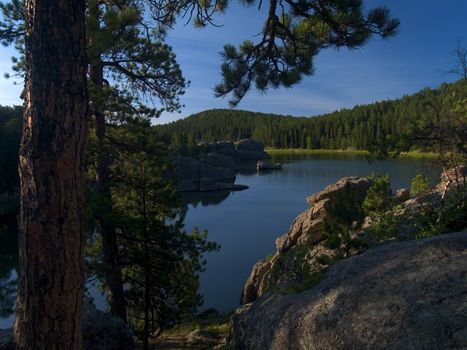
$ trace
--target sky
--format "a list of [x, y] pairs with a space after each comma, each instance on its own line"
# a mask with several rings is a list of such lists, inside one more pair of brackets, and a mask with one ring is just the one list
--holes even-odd
[[[238, 109], [298, 116], [310, 116], [377, 101], [396, 98], [413, 93], [425, 87], [435, 87], [444, 82], [454, 81], [458, 77], [444, 73], [453, 65], [452, 50], [456, 49], [459, 39], [463, 46], [467, 46], [467, 0], [365, 0], [366, 9], [383, 5], [390, 8], [392, 16], [401, 19], [398, 36], [389, 39], [373, 38], [360, 50], [336, 49], [322, 50], [314, 60], [315, 74], [304, 78], [300, 84], [288, 89], [270, 90], [265, 94], [252, 90], [239, 104]], [[231, 0], [226, 13], [215, 17], [216, 26], [198, 29], [182, 20], [168, 34], [167, 41], [173, 48], [186, 79], [191, 82], [181, 100], [184, 105], [180, 113], [165, 113], [155, 121], [156, 124], [170, 122], [204, 110], [215, 108], [228, 108], [228, 98], [214, 98], [213, 88], [220, 79], [221, 50], [226, 43], [238, 44], [247, 39], [255, 41], [255, 35], [259, 33], [265, 17], [264, 11], [258, 11], [256, 7], [244, 7], [236, 0]], [[0, 77], [0, 105], [21, 104], [20, 96], [21, 86]], [[0, 73], [9, 72], [14, 51], [9, 48], [0, 48]]]

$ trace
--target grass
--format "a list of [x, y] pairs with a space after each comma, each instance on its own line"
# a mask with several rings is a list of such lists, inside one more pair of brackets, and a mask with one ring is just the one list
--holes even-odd
[[229, 333], [230, 329], [230, 323], [228, 322], [224, 323], [216, 323], [208, 325], [202, 329], [204, 329], [210, 332], [221, 335], [226, 335]]
[[225, 335], [229, 332], [230, 326], [230, 314], [219, 314], [210, 316], [206, 319], [201, 319], [197, 318], [189, 321], [186, 321], [170, 329], [165, 330], [163, 333], [167, 335], [179, 333], [189, 333], [195, 330], [201, 329], [204, 330], [221, 335]]
[[288, 148], [284, 149], [274, 148], [265, 148], [266, 152], [272, 155], [275, 154], [315, 154], [319, 155], [328, 154], [332, 155], [333, 154], [339, 154], [360, 155], [368, 155], [370, 152], [363, 150], [336, 150], [314, 149], [302, 149]]
[[[308, 149], [286, 148], [265, 148], [266, 152], [272, 155], [285, 154], [300, 154], [323, 155], [334, 155], [338, 154], [343, 155], [370, 155], [369, 151], [363, 150], [355, 150], [351, 149], [347, 150], [321, 149]], [[413, 151], [408, 152], [402, 152], [400, 156], [402, 158], [424, 158], [433, 159], [437, 157], [436, 153], [429, 152]]]
[[163, 331], [159, 338], [152, 341], [152, 349], [167, 349], [178, 350], [187, 349], [198, 350], [207, 348], [202, 344], [200, 345], [199, 341], [193, 343], [191, 333], [196, 330], [202, 330], [212, 334], [212, 340], [219, 343], [218, 345], [223, 344], [230, 330], [230, 314], [221, 314], [217, 313], [208, 316], [195, 318], [188, 320], [177, 326], [167, 330]]
[[402, 158], [422, 158], [435, 159], [437, 156], [437, 154], [432, 152], [424, 152], [416, 151], [412, 151], [410, 152], [402, 152], [400, 156]]

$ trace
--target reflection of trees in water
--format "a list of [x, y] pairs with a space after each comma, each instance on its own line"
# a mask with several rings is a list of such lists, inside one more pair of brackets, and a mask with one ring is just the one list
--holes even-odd
[[228, 190], [223, 190], [221, 191], [197, 192], [186, 192], [182, 194], [183, 203], [186, 205], [192, 204], [195, 208], [200, 204], [203, 206], [216, 205], [224, 201], [232, 192]]
[[16, 293], [16, 273], [18, 266], [18, 253], [17, 228], [16, 217], [14, 216], [0, 218], [0, 225], [3, 229], [0, 230], [0, 317], [3, 318], [7, 317], [13, 313], [14, 309]]

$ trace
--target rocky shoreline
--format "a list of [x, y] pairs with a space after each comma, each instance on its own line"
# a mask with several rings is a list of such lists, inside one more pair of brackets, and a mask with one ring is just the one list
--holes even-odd
[[229, 343], [231, 347], [239, 350], [246, 349], [295, 350], [324, 349], [343, 350], [354, 349], [466, 349], [467, 342], [467, 231], [377, 247], [360, 255], [340, 261], [331, 267], [318, 285], [301, 293], [282, 293], [272, 290], [265, 292], [254, 302], [243, 305], [233, 317]]
[[[380, 244], [368, 233], [373, 224], [368, 216], [363, 220], [360, 228], [356, 227], [353, 234], [371, 248], [362, 254], [339, 261], [326, 269], [322, 260], [335, 252], [326, 244], [325, 223], [334, 220], [332, 205], [341, 200], [343, 191], [361, 206], [373, 182], [372, 178], [347, 177], [306, 198], [310, 207], [296, 218], [287, 233], [277, 239], [275, 254], [255, 264], [243, 290], [242, 305], [232, 317], [228, 346], [237, 349], [294, 349], [467, 349], [467, 231], [398, 243]], [[392, 214], [401, 219], [399, 237], [403, 240], [414, 236], [418, 229], [413, 218], [426, 206], [438, 205], [444, 198], [447, 188], [455, 186], [449, 178], [465, 179], [467, 172], [465, 168], [456, 169], [455, 177], [442, 175], [441, 182], [431, 193], [411, 198], [408, 190], [402, 189], [392, 194], [396, 208]]]
[[177, 188], [180, 192], [200, 191], [202, 192], [224, 190], [243, 190], [249, 187], [239, 184], [235, 184], [236, 174], [237, 170], [246, 162], [265, 160], [272, 158], [264, 151], [264, 145], [260, 142], [248, 139], [240, 140], [236, 146], [233, 142], [225, 141], [216, 142], [199, 146], [204, 151], [199, 154], [197, 158], [189, 157], [178, 154], [172, 154], [171, 158], [175, 168], [177, 176], [179, 180]]

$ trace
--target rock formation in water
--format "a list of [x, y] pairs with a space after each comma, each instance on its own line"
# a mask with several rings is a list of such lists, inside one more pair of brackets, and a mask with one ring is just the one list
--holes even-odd
[[263, 159], [269, 159], [270, 157], [264, 150], [264, 145], [260, 142], [247, 139], [241, 141], [236, 145], [231, 142], [223, 141], [212, 143], [202, 146], [206, 151], [199, 154], [198, 159], [187, 157], [177, 154], [172, 155], [172, 161], [176, 169], [176, 173], [179, 178], [178, 190], [183, 192], [194, 191], [236, 190], [248, 189], [247, 186], [235, 184], [236, 172], [241, 162], [248, 161], [253, 161]]
[[[272, 258], [263, 260], [255, 264], [252, 272], [245, 285], [242, 298], [242, 303], [248, 303], [253, 301], [259, 296], [272, 287], [290, 284], [297, 278], [296, 271], [297, 265], [307, 265], [311, 271], [322, 269], [317, 264], [316, 259], [330, 251], [322, 243], [324, 239], [323, 233], [324, 223], [329, 216], [330, 203], [335, 200], [342, 191], [347, 190], [362, 203], [372, 182], [369, 178], [348, 177], [340, 180], [336, 183], [327, 187], [322, 191], [306, 198], [311, 207], [298, 216], [294, 221], [286, 234], [276, 240], [276, 253]], [[305, 255], [302, 254], [303, 248], [310, 248]]]
[[301, 293], [282, 293], [272, 290], [265, 292], [254, 303], [246, 304], [233, 316], [230, 343], [237, 349], [302, 350], [319, 349], [467, 349], [467, 231], [423, 239], [385, 245], [371, 249], [360, 255], [340, 261], [331, 267], [317, 286]]

